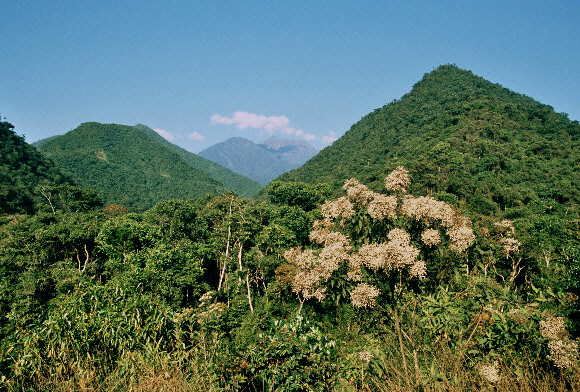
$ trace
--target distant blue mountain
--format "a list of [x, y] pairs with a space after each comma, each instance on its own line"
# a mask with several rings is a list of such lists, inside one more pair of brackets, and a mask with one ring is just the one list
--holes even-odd
[[273, 136], [259, 144], [241, 137], [234, 137], [203, 150], [198, 155], [245, 176], [261, 184], [266, 185], [283, 173], [301, 166], [319, 152], [308, 143], [301, 141], [285, 140]]

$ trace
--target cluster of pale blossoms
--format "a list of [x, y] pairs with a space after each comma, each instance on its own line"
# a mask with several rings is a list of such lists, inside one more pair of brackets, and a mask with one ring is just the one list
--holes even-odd
[[335, 219], [339, 218], [347, 219], [352, 217], [355, 213], [354, 207], [350, 200], [344, 196], [333, 202], [327, 202], [322, 205], [321, 209], [323, 215], [329, 219]]
[[359, 352], [359, 359], [363, 362], [367, 364], [374, 358], [374, 356], [370, 351], [366, 350]]
[[356, 288], [352, 290], [351, 295], [351, 301], [354, 306], [359, 307], [374, 307], [376, 299], [380, 293], [379, 289], [371, 285], [364, 283], [360, 283]]
[[562, 339], [566, 334], [565, 323], [565, 319], [562, 317], [550, 317], [545, 320], [541, 320], [539, 324], [540, 328], [540, 333], [542, 336], [551, 340]]
[[504, 254], [508, 257], [510, 257], [519, 251], [521, 244], [521, 242], [512, 237], [515, 233], [515, 228], [512, 220], [502, 220], [502, 221], [494, 223], [494, 225], [499, 232], [501, 236], [499, 243], [502, 245]]
[[339, 269], [344, 262], [347, 266], [347, 279], [360, 284], [351, 293], [352, 304], [358, 307], [373, 307], [380, 292], [379, 288], [363, 283], [363, 266], [374, 273], [381, 271], [388, 275], [395, 272], [401, 273], [406, 269], [410, 278], [425, 279], [427, 274], [427, 265], [424, 260], [419, 260], [420, 249], [411, 244], [411, 235], [401, 228], [394, 228], [388, 233], [386, 242], [364, 244], [354, 251], [347, 236], [335, 230], [337, 222], [343, 228], [345, 221], [353, 217], [357, 210], [365, 210], [372, 219], [395, 221], [401, 216], [421, 221], [428, 227], [421, 235], [421, 241], [430, 248], [442, 243], [440, 230], [430, 226], [438, 222], [449, 238], [450, 249], [459, 253], [466, 251], [475, 239], [469, 220], [459, 213], [457, 209], [444, 202], [428, 197], [416, 197], [405, 194], [411, 178], [404, 167], [399, 167], [385, 178], [386, 189], [402, 192], [399, 196], [378, 194], [354, 179], [347, 180], [343, 186], [347, 195], [335, 201], [326, 201], [321, 208], [323, 219], [315, 221], [309, 236], [311, 241], [322, 246], [320, 251], [292, 248], [285, 253], [285, 259], [296, 266], [298, 271], [292, 282], [292, 288], [302, 302], [313, 297], [321, 301], [326, 297], [326, 283], [333, 273]]
[[380, 195], [368, 189], [365, 185], [360, 183], [357, 179], [352, 178], [347, 180], [343, 186], [343, 188], [346, 192], [347, 198], [353, 202], [365, 207], [375, 198]]
[[397, 197], [393, 195], [386, 195], [378, 194], [368, 205], [368, 213], [372, 218], [377, 219], [388, 219], [393, 220], [397, 218], [398, 212], [397, 214], [398, 204]]
[[520, 241], [517, 241], [519, 240], [512, 238], [504, 237], [500, 239], [499, 243], [503, 246], [503, 250], [506, 256], [509, 257], [514, 254], [518, 252], [521, 245]]
[[411, 182], [409, 174], [406, 168], [399, 166], [393, 171], [385, 178], [385, 183], [386, 189], [394, 191], [405, 192], [407, 191], [407, 189]]
[[227, 305], [223, 303], [219, 302], [213, 303], [214, 297], [214, 292], [208, 291], [201, 296], [199, 300], [200, 303], [198, 307], [201, 308], [205, 308], [205, 310], [201, 312], [197, 315], [197, 319], [198, 323], [202, 325], [208, 322], [208, 321], [217, 319], [221, 317], [227, 309]]
[[331, 277], [332, 273], [339, 269], [342, 262], [348, 260], [349, 256], [347, 252], [351, 247], [345, 246], [341, 243], [334, 243], [326, 246], [316, 255], [314, 250], [305, 250], [303, 251], [299, 248], [292, 248], [285, 252], [284, 256], [287, 261], [296, 265], [298, 271], [295, 276], [292, 282], [292, 290], [301, 297], [301, 303], [313, 297], [322, 302], [326, 296], [326, 286], [323, 284]]
[[502, 234], [513, 235], [515, 234], [515, 228], [513, 225], [513, 221], [509, 220], [506, 219], [499, 222], [495, 222], [494, 225]]
[[565, 321], [563, 317], [550, 317], [545, 320], [540, 320], [540, 334], [545, 338], [549, 339], [548, 347], [550, 354], [546, 357], [553, 362], [555, 366], [562, 369], [574, 366], [578, 362], [579, 351], [578, 342], [571, 340], [565, 327]]
[[441, 243], [441, 237], [439, 231], [435, 229], [427, 229], [422, 233], [421, 238], [423, 243], [430, 247], [438, 245]]
[[499, 366], [498, 361], [494, 361], [493, 363], [489, 364], [483, 364], [479, 366], [479, 373], [484, 379], [493, 384], [498, 382], [500, 379], [499, 370]]
[[[440, 226], [444, 229], [449, 238], [449, 246], [452, 251], [459, 253], [465, 252], [474, 242], [475, 238], [469, 219], [464, 216], [454, 207], [446, 203], [427, 196], [416, 197], [405, 195], [401, 208], [401, 212], [408, 217], [429, 225], [435, 222], [439, 222]], [[429, 232], [425, 234], [424, 240], [427, 245], [432, 246], [436, 240], [433, 229], [427, 229]]]

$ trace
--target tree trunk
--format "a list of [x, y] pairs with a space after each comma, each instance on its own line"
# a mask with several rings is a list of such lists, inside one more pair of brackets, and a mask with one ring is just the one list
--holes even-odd
[[[218, 284], [218, 292], [222, 288], [222, 284], [224, 280], [224, 277], [226, 273], [226, 266], [228, 262], [228, 257], [230, 254], [230, 240], [232, 236], [232, 226], [228, 224], [228, 239], [226, 243], [226, 255], [225, 253], [224, 261], [222, 267], [222, 271], [220, 274], [220, 280]], [[231, 206], [230, 208], [230, 215], [231, 213]]]

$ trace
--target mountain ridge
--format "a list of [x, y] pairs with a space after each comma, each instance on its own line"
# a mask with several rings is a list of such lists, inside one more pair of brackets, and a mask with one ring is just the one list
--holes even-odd
[[[108, 203], [121, 204], [130, 209], [138, 211], [152, 207], [157, 202], [165, 199], [176, 198], [184, 199], [200, 197], [206, 194], [220, 194], [229, 190], [225, 185], [200, 168], [201, 157], [189, 157], [186, 151], [170, 144], [149, 128], [143, 125], [131, 126], [116, 124], [104, 124], [90, 122], [82, 124], [64, 135], [37, 142], [37, 149], [53, 160], [79, 184], [94, 190]], [[247, 179], [250, 188], [259, 189], [259, 185], [253, 183]], [[240, 176], [230, 171], [226, 171], [235, 179]], [[214, 167], [213, 163], [209, 162], [208, 167]]]
[[153, 140], [158, 142], [166, 146], [179, 155], [183, 159], [194, 167], [202, 170], [223, 184], [226, 189], [235, 191], [239, 196], [249, 197], [253, 196], [261, 190], [262, 186], [250, 178], [205, 158], [199, 155], [188, 151], [168, 141], [162, 137], [152, 129], [142, 124], [138, 124], [133, 126], [143, 131], [149, 137]]
[[266, 185], [281, 174], [300, 166], [318, 152], [306, 142], [281, 139], [275, 136], [271, 137], [259, 143], [255, 143], [242, 137], [233, 137], [209, 147], [198, 154], [203, 157], [252, 179], [263, 185]]

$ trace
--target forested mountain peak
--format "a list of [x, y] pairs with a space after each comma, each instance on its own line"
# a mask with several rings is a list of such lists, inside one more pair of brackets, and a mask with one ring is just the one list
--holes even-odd
[[308, 182], [328, 182], [338, 189], [345, 179], [354, 177], [378, 190], [382, 188], [382, 180], [389, 171], [400, 165], [407, 167], [413, 178], [414, 192], [423, 192], [465, 203], [475, 212], [492, 215], [523, 208], [543, 203], [577, 212], [580, 201], [579, 175], [580, 149], [579, 141], [580, 125], [577, 121], [571, 121], [566, 114], [557, 113], [550, 107], [452, 65], [443, 65], [428, 73], [404, 96], [366, 115], [330, 147], [325, 149], [303, 166], [280, 177], [281, 180], [292, 180]]
[[141, 210], [152, 207], [158, 201], [171, 198], [194, 198], [208, 194], [218, 194], [231, 190], [240, 191], [224, 184], [223, 178], [218, 179], [210, 171], [228, 175], [234, 182], [245, 183], [256, 192], [260, 186], [224, 168], [215, 168], [216, 165], [192, 154], [166, 141], [149, 128], [142, 125], [133, 126], [87, 122], [64, 135], [37, 143], [37, 148], [52, 159], [79, 184], [95, 190], [107, 203], [121, 204], [133, 210]]

